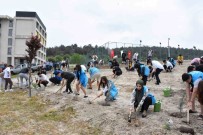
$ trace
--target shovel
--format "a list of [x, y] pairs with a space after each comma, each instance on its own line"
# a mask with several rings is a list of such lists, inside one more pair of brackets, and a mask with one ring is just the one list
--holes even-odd
[[91, 104], [93, 104], [91, 103], [99, 97], [95, 97], [94, 99], [90, 101], [88, 98], [88, 103]]

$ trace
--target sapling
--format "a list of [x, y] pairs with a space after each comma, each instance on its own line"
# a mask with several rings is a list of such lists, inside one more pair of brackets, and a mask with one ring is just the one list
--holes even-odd
[[179, 106], [178, 107], [180, 111], [180, 114], [182, 112], [184, 103], [185, 95], [186, 94], [182, 94], [182, 96], [179, 101]]

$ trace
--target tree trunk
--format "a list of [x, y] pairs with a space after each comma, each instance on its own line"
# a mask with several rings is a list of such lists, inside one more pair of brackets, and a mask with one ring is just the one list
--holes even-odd
[[29, 76], [29, 97], [31, 97], [31, 63], [28, 63]]

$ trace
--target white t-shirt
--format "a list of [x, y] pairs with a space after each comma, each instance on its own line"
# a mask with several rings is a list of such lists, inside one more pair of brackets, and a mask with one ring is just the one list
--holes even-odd
[[200, 78], [198, 79], [194, 82], [194, 88], [197, 88], [200, 81], [202, 81], [202, 79]]
[[4, 78], [11, 78], [10, 74], [11, 76], [10, 71], [11, 73], [10, 67], [6, 67], [8, 68], [4, 69], [3, 73], [4, 71]]
[[87, 70], [85, 66], [83, 65], [81, 65], [81, 69], [85, 71], [86, 73]]
[[155, 60], [152, 61], [152, 66], [154, 69], [159, 68], [160, 69], [164, 69], [163, 65], [159, 62]]
[[173, 65], [170, 63], [172, 62], [166, 61], [166, 65], [167, 67], [171, 66], [173, 69]]
[[39, 80], [44, 81], [49, 81], [46, 75], [45, 74], [41, 74], [41, 77], [39, 77]]

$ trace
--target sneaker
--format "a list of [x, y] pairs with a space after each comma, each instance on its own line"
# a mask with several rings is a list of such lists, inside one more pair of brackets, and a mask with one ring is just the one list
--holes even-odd
[[142, 118], [146, 117], [147, 115], [146, 110], [144, 110], [142, 114]]
[[5, 90], [5, 92], [9, 92], [9, 90]]
[[189, 112], [190, 113], [197, 113], [197, 111], [194, 111], [190, 109]]
[[13, 92], [13, 89], [8, 90], [11, 92]]
[[85, 95], [84, 98], [85, 98], [89, 97]]
[[68, 92], [66, 93], [69, 94], [73, 93], [74, 92], [70, 91]]

